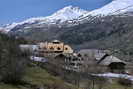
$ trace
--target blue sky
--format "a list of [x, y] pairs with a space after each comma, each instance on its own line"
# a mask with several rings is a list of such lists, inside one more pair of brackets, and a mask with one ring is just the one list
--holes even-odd
[[0, 24], [5, 24], [9, 23], [22, 21], [26, 19], [31, 17], [46, 16], [53, 14], [53, 13], [62, 8], [69, 5], [77, 6], [83, 9], [87, 10], [91, 10], [101, 7], [106, 4], [112, 1], [113, 0], [0, 0]]

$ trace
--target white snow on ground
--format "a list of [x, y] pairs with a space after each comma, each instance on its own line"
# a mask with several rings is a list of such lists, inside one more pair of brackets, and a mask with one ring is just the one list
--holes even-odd
[[38, 57], [32, 56], [29, 58], [33, 61], [40, 62], [47, 62], [47, 59], [43, 57]]
[[94, 76], [98, 76], [110, 78], [123, 78], [128, 79], [132, 81], [133, 81], [133, 76], [132, 75], [122, 74], [110, 73], [105, 73], [103, 74], [93, 74]]

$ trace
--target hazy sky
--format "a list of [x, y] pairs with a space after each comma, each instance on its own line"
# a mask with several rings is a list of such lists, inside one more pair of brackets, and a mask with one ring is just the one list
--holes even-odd
[[92, 10], [100, 7], [112, 1], [113, 0], [0, 0], [0, 24], [5, 24], [9, 23], [22, 21], [26, 19], [31, 17], [46, 16], [53, 14], [53, 13], [62, 8], [69, 5], [77, 6], [83, 9], [88, 10]]

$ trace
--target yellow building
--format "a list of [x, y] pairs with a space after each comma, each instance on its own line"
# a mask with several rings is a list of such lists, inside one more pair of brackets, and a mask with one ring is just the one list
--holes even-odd
[[73, 53], [73, 49], [68, 45], [64, 44], [64, 43], [57, 40], [55, 40], [51, 42], [39, 43], [39, 48], [41, 52], [48, 53]]

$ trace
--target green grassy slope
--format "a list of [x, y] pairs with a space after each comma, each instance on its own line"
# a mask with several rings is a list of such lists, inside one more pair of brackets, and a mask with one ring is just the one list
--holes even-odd
[[51, 75], [45, 70], [38, 67], [32, 67], [27, 69], [25, 77], [22, 79], [27, 83], [20, 85], [13, 85], [0, 83], [0, 89], [35, 89], [39, 87], [45, 87], [45, 89], [49, 89], [48, 88], [52, 89], [56, 87], [58, 89], [75, 89], [77, 88], [72, 85], [65, 82], [59, 78], [57, 77], [55, 77]]

